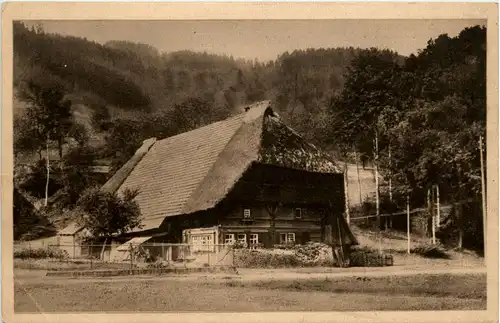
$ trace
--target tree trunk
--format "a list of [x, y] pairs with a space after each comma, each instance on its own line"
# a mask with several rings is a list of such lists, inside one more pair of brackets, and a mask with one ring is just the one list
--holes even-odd
[[268, 212], [270, 216], [270, 227], [269, 232], [270, 238], [269, 247], [271, 248], [277, 243], [276, 234], [275, 222], [276, 214], [278, 207], [279, 206], [275, 205], [273, 206], [268, 206]]
[[347, 169], [347, 162], [345, 162], [344, 171], [344, 185], [345, 205], [345, 212], [347, 223], [350, 223], [350, 207], [348, 189]]
[[[107, 241], [107, 238], [105, 238], [105, 240], [101, 250], [100, 257], [101, 260], [105, 260], [103, 259], [104, 257], [104, 253]], [[131, 256], [132, 258], [132, 253]]]
[[456, 203], [455, 206], [455, 219], [457, 220], [458, 226], [458, 239], [457, 248], [458, 250], [462, 250], [463, 246], [463, 231], [462, 216], [461, 207], [459, 203]]
[[325, 243], [326, 241], [326, 233], [325, 235], [326, 225], [327, 220], [326, 217], [328, 215], [323, 213], [321, 219], [321, 224], [320, 222], [321, 228], [321, 242]]
[[63, 159], [63, 147], [62, 140], [60, 137], [58, 140], [58, 147], [59, 163], [59, 167], [62, 171], [63, 165], [62, 167]]
[[44, 206], [47, 206], [48, 204], [49, 185], [50, 171], [50, 166], [49, 147], [49, 137], [47, 134], [46, 149], [46, 171], [47, 169], [46, 175], [47, 179], [46, 177], [45, 197]]

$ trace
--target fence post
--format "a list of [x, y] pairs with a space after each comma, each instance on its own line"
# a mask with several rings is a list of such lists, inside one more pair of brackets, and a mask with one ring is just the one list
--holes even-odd
[[210, 259], [211, 250], [210, 248], [210, 244], [208, 244], [207, 257], [207, 261], [209, 268], [210, 266], [210, 262], [211, 264]]
[[219, 264], [220, 260], [219, 259], [220, 246], [218, 242], [215, 246], [215, 257], [216, 265]]
[[129, 247], [130, 259], [130, 270], [132, 274], [133, 266], [133, 249], [132, 244], [131, 242]]
[[[30, 260], [32, 256], [31, 253], [31, 245], [29, 241], [28, 244], [28, 259]], [[31, 270], [32, 268], [31, 261], [29, 261], [29, 269]]]
[[92, 244], [90, 244], [89, 247], [89, 252], [88, 252], [90, 259], [90, 268], [93, 269], [93, 259], [92, 248]]

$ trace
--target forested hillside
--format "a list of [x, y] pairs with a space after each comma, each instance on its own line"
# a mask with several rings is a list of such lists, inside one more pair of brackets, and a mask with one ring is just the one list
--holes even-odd
[[[134, 152], [144, 139], [151, 137], [163, 138], [219, 120], [241, 111], [241, 105], [270, 98], [283, 119], [307, 139], [339, 159], [351, 163], [374, 162], [383, 177], [380, 199], [400, 209], [408, 194], [412, 196], [412, 205], [424, 205], [429, 189], [440, 186], [442, 200], [451, 203], [469, 198], [480, 200], [480, 157], [478, 138], [485, 135], [486, 99], [486, 28], [478, 26], [463, 30], [458, 36], [438, 35], [429, 41], [427, 47], [407, 58], [387, 50], [376, 49], [338, 48], [298, 50], [281, 54], [276, 60], [265, 62], [240, 60], [232, 57], [186, 51], [164, 53], [149, 45], [116, 40], [101, 44], [79, 38], [48, 34], [40, 28], [29, 29], [21, 23], [15, 23], [14, 28], [15, 153], [18, 161], [31, 164], [31, 172], [16, 171], [16, 185], [33, 196], [43, 196], [59, 189], [66, 190], [65, 207], [73, 207], [81, 191], [97, 182], [88, 174], [91, 166], [106, 160], [116, 171]], [[51, 152], [48, 167], [46, 151]], [[47, 167], [51, 172], [48, 180], [46, 174]]]
[[[316, 137], [310, 122], [320, 125], [323, 114], [334, 94], [341, 90], [346, 69], [350, 61], [359, 50], [350, 48], [308, 50], [282, 54], [276, 61], [265, 62], [237, 60], [231, 57], [186, 51], [169, 53], [161, 53], [149, 45], [118, 41], [109, 42], [103, 45], [78, 38], [47, 34], [43, 30], [29, 29], [19, 23], [14, 27], [15, 87], [19, 87], [25, 80], [51, 76], [64, 85], [74, 105], [82, 104], [90, 108], [89, 114], [103, 106], [115, 116], [136, 118], [143, 113], [159, 115], [175, 110], [175, 106], [195, 98], [202, 101], [209, 106], [212, 119], [219, 119], [236, 112], [239, 105], [265, 99], [276, 99], [277, 108], [285, 118], [289, 118], [310, 138]], [[169, 134], [177, 132], [173, 125]], [[158, 135], [165, 133], [163, 128]]]

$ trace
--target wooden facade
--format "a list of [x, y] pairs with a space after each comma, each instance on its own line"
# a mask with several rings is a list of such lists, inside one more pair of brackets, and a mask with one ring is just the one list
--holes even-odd
[[219, 226], [219, 232], [218, 242], [229, 243], [239, 242], [251, 246], [256, 244], [268, 248], [278, 244], [293, 243], [303, 244], [310, 241], [325, 242], [335, 244], [354, 244], [353, 239], [349, 236], [350, 232], [343, 218], [344, 206], [343, 175], [308, 172], [282, 167], [255, 163], [240, 179], [222, 202], [213, 209], [192, 214], [166, 218], [159, 231], [169, 230], [169, 234], [165, 236], [168, 242], [182, 242], [182, 230], [196, 228]]

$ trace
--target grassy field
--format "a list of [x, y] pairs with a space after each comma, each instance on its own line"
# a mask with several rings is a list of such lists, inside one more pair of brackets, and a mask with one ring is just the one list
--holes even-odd
[[99, 261], [79, 260], [70, 260], [48, 259], [14, 259], [14, 268], [18, 269], [37, 270], [50, 270], [55, 271], [78, 270], [88, 270], [111, 269], [126, 269], [130, 268], [130, 264], [124, 263], [112, 263]]
[[426, 275], [374, 277], [347, 277], [282, 280], [271, 279], [263, 280], [242, 280], [235, 277], [196, 277], [180, 279], [174, 278], [138, 278], [78, 280], [15, 279], [15, 312], [21, 312], [124, 311], [160, 311], [164, 312], [215, 311], [319, 311], [327, 310], [342, 311], [407, 310], [486, 310], [486, 274], [426, 274]]

